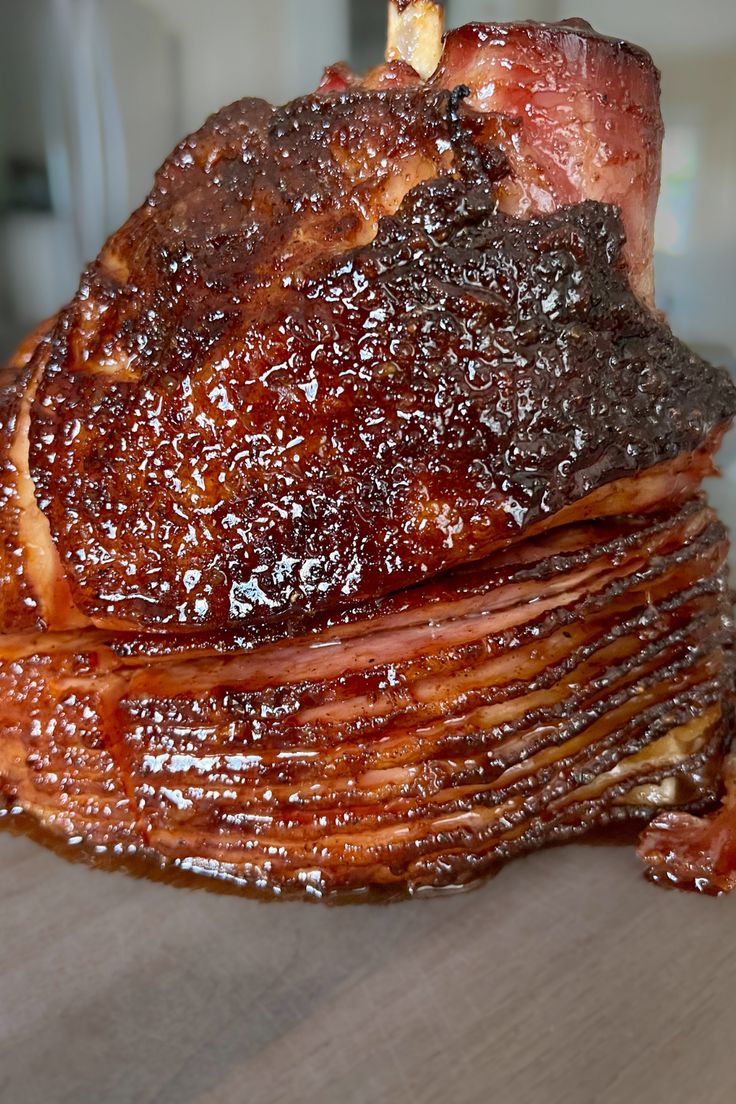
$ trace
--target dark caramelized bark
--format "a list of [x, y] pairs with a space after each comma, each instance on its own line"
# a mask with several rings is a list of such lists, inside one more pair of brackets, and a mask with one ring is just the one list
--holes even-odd
[[97, 630], [1, 638], [0, 675], [6, 705], [0, 749], [0, 787], [9, 804], [30, 813], [52, 832], [119, 855], [137, 849], [168, 863], [278, 892], [294, 888], [315, 893], [393, 885], [411, 889], [462, 883], [494, 869], [512, 855], [606, 822], [712, 798], [728, 722], [722, 704], [732, 678], [729, 596], [722, 569], [726, 546], [723, 530], [703, 502], [691, 502], [679, 515], [586, 524], [555, 530], [476, 565], [293, 638], [241, 649], [233, 636], [210, 642], [209, 654], [197, 654], [190, 638], [163, 651]]
[[[440, 100], [397, 92], [389, 118], [401, 103], [436, 150], [443, 134], [455, 143], [455, 176], [416, 186], [395, 216], [384, 218], [372, 243], [345, 253], [339, 235], [322, 245], [306, 216], [271, 227], [268, 245], [251, 242], [263, 213], [243, 205], [242, 167], [252, 106], [230, 109], [225, 123], [216, 120], [165, 168], [151, 202], [109, 245], [54, 335], [53, 354], [36, 400], [32, 438], [34, 477], [80, 609], [100, 625], [149, 628], [222, 626], [339, 606], [405, 586], [460, 562], [478, 558], [607, 484], [699, 448], [736, 410], [735, 392], [726, 375], [694, 356], [637, 300], [618, 264], [622, 230], [613, 209], [590, 203], [524, 222], [496, 212], [490, 178], [500, 167], [475, 150], [466, 127], [443, 118]], [[360, 92], [331, 103], [304, 101], [260, 121], [258, 163], [263, 179], [283, 182], [271, 202], [330, 209], [342, 163], [323, 133], [327, 124], [351, 147], [358, 138], [347, 116], [368, 102], [387, 105], [387, 98]], [[217, 160], [211, 144], [228, 125], [238, 137]], [[295, 161], [323, 164], [319, 182]], [[118, 283], [110, 258], [113, 253], [128, 282]]]

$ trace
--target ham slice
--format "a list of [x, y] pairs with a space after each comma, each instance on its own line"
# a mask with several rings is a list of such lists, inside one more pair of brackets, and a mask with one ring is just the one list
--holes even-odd
[[0, 544], [0, 628], [6, 632], [37, 628], [75, 628], [88, 622], [74, 607], [68, 580], [51, 536], [48, 520], [39, 508], [29, 467], [29, 438], [30, 410], [47, 361], [50, 346], [48, 337], [55, 319], [43, 323], [19, 348], [0, 376], [0, 501], [2, 505], [2, 528]]
[[732, 752], [724, 764], [723, 775], [726, 791], [721, 807], [709, 816], [696, 816], [683, 812], [665, 812], [658, 815], [643, 833], [639, 844], [638, 853], [646, 865], [648, 876], [655, 882], [673, 888], [689, 889], [712, 895], [728, 892], [736, 888], [736, 756]]
[[[637, 487], [649, 471], [714, 446], [736, 408], [736, 394], [726, 374], [688, 351], [634, 295], [618, 262], [622, 229], [612, 210], [591, 202], [521, 221], [496, 210], [493, 175], [467, 129], [454, 132], [446, 93], [362, 93], [290, 107], [279, 113], [240, 104], [198, 136], [164, 169], [150, 201], [110, 243], [52, 336], [48, 363], [38, 387], [30, 425], [31, 473], [79, 611], [98, 626], [130, 631], [192, 631], [318, 613], [399, 589], [478, 558], [538, 527], [558, 524], [631, 478], [630, 509], [638, 512]], [[355, 148], [358, 109], [370, 119], [393, 158], [378, 176], [366, 175], [367, 148]], [[440, 170], [453, 134], [457, 174], [416, 183], [398, 211], [375, 228], [375, 195], [384, 211], [410, 179]], [[251, 156], [259, 171], [260, 205], [243, 221], [243, 160]], [[356, 202], [369, 204], [363, 216], [337, 203], [347, 175]], [[281, 169], [280, 134], [294, 135], [294, 168]], [[330, 143], [320, 184], [300, 164], [319, 161], [327, 137]], [[313, 211], [304, 208], [314, 186], [326, 191]], [[264, 214], [290, 208], [265, 234]], [[112, 255], [127, 268], [126, 283], [112, 273]], [[256, 139], [261, 156], [243, 153]]]

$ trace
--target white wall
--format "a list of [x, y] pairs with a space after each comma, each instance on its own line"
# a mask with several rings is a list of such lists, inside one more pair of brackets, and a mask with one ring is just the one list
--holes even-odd
[[[185, 131], [196, 129], [212, 111], [243, 96], [259, 96], [278, 103], [313, 89], [318, 82], [324, 66], [345, 56], [348, 49], [348, 21], [346, 0], [205, 0], [140, 0], [165, 19], [178, 41], [180, 52], [181, 117]], [[131, 0], [121, 0], [124, 8]]]
[[476, 21], [508, 21], [526, 19], [551, 20], [558, 18], [556, 0], [448, 0], [446, 7], [446, 18], [448, 27], [453, 27]]
[[[693, 343], [726, 347], [736, 355], [736, 311], [733, 304], [736, 285], [736, 129], [736, 49], [668, 59], [662, 63], [663, 109], [666, 132], [673, 143], [679, 131], [691, 135], [696, 153], [695, 168], [689, 183], [689, 212], [682, 228], [680, 247], [673, 251], [661, 247], [657, 259], [658, 300], [670, 316], [674, 329]], [[665, 180], [660, 210], [666, 209], [668, 188]]]
[[108, 235], [149, 192], [154, 171], [181, 135], [178, 105], [175, 39], [156, 13], [132, 0], [95, 0], [96, 7], [83, 0], [0, 0], [0, 19], [4, 19], [9, 32], [0, 39], [0, 90], [3, 122], [0, 161], [21, 160], [47, 169], [53, 210], [15, 209], [5, 211], [0, 222], [0, 338], [4, 350], [24, 331], [55, 310], [74, 293], [83, 264], [95, 254]]
[[554, 6], [558, 11], [557, 18], [576, 15], [586, 18], [601, 32], [617, 37], [624, 37], [641, 45], [660, 58], [685, 52], [696, 53], [722, 49], [736, 45], [736, 4], [730, 0], [661, 0], [560, 0], [554, 0]]
[[179, 75], [178, 43], [175, 36], [162, 18], [137, 0], [108, 0], [107, 9], [114, 76], [117, 87], [127, 154], [129, 209], [141, 202], [151, 188], [153, 172], [162, 162], [182, 135], [184, 126], [178, 89]]
[[0, 95], [3, 105], [3, 126], [6, 148], [12, 150], [14, 156], [31, 159], [43, 158], [44, 147], [41, 120], [41, 89], [38, 80], [29, 79], [29, 60], [40, 57], [40, 53], [46, 10], [44, 0], [0, 0], [0, 25], [12, 28], [12, 34], [0, 35]]

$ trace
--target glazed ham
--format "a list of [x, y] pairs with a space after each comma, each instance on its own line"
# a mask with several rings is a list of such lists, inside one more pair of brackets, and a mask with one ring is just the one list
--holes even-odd
[[[419, 72], [427, 76], [431, 87], [447, 89], [468, 88], [468, 105], [494, 119], [494, 145], [502, 151], [513, 171], [495, 189], [500, 208], [518, 216], [548, 213], [563, 205], [594, 199], [617, 206], [625, 231], [623, 250], [633, 288], [651, 307], [654, 302], [653, 246], [655, 213], [659, 188], [663, 132], [659, 72], [644, 49], [596, 34], [584, 20], [574, 19], [555, 23], [471, 24], [447, 33], [440, 50], [434, 52], [434, 20], [425, 9], [435, 4], [409, 4], [390, 28], [389, 62], [360, 79], [343, 66], [329, 68], [321, 87], [323, 91], [344, 91], [350, 88], [416, 87], [421, 84]], [[427, 58], [440, 58], [428, 73]]]
[[688, 350], [653, 310], [652, 235], [661, 139], [657, 71], [642, 50], [598, 36], [582, 23], [472, 25], [439, 39], [436, 4], [402, 2], [393, 9], [388, 62], [362, 79], [336, 65], [315, 94], [280, 108], [248, 99], [223, 110], [177, 148], [158, 173], [152, 193], [85, 273], [76, 298], [21, 350], [2, 381], [0, 441], [3, 541], [0, 551], [0, 676], [4, 706], [0, 745], [0, 787], [8, 804], [56, 834], [114, 854], [131, 853], [278, 893], [461, 885], [520, 852], [615, 821], [657, 818], [641, 846], [656, 875], [686, 838], [688, 871], [699, 839], [707, 839], [715, 888], [729, 887], [731, 800], [713, 822], [695, 818], [718, 799], [732, 720], [734, 634], [726, 572], [727, 535], [699, 491], [736, 408], [729, 377]]

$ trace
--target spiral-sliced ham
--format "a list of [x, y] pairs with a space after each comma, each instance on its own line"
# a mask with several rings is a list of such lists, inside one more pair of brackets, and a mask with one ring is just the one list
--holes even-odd
[[[706, 816], [697, 816], [681, 811], [660, 812], [643, 833], [639, 844], [638, 853], [646, 865], [648, 875], [653, 881], [669, 887], [690, 889], [713, 895], [733, 890], [736, 886], [736, 755], [732, 752], [725, 761], [723, 771], [724, 798], [719, 809]], [[733, 703], [730, 707], [730, 724], [733, 725]]]
[[433, 0], [395, 0], [388, 62], [360, 80], [341, 65], [330, 68], [318, 92], [281, 108], [245, 99], [216, 114], [165, 161], [147, 201], [106, 244], [71, 303], [21, 351], [0, 383], [0, 696], [0, 795], [8, 807], [98, 854], [134, 855], [272, 891], [409, 890], [464, 884], [516, 854], [619, 820], [650, 821], [640, 848], [654, 878], [720, 892], [736, 883], [732, 793], [716, 814], [733, 723], [734, 629], [726, 572], [727, 534], [699, 491], [736, 409], [734, 384], [677, 340], [652, 306], [651, 250], [661, 137], [657, 72], [646, 54], [579, 24], [470, 25], [440, 39]]
[[148, 656], [140, 642], [98, 631], [4, 637], [0, 667], [7, 712], [0, 768], [13, 801], [53, 831], [103, 849], [154, 854], [166, 862], [280, 891], [306, 885], [315, 893], [379, 886], [423, 887], [464, 883], [516, 853], [623, 816], [647, 816], [655, 806], [698, 804], [714, 796], [726, 730], [724, 703], [732, 673], [729, 597], [724, 575], [725, 534], [707, 505], [696, 500], [675, 515], [564, 527], [441, 580], [305, 633], [259, 645], [222, 637], [199, 650], [173, 644]]

